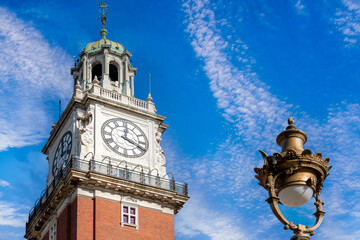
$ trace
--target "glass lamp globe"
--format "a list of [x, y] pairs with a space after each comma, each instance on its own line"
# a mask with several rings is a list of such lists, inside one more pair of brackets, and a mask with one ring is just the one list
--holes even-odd
[[314, 193], [313, 189], [310, 187], [306, 185], [293, 185], [285, 188], [280, 191], [279, 194], [280, 199], [281, 203], [287, 206], [292, 207], [296, 207], [301, 206], [308, 202], [312, 197]]

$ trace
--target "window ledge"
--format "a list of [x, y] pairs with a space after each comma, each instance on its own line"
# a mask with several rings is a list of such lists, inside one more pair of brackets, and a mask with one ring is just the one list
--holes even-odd
[[136, 228], [137, 231], [139, 227], [139, 225], [135, 224], [133, 224], [122, 222], [121, 225], [122, 227], [127, 226]]

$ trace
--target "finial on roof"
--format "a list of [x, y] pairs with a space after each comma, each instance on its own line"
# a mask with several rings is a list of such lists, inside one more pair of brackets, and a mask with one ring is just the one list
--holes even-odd
[[98, 85], [100, 83], [97, 76], [95, 75], [94, 79], [93, 80], [93, 84], [97, 84]]
[[[109, 8], [108, 7], [108, 6], [104, 1], [100, 1], [99, 4], [99, 6], [102, 10], [102, 17], [100, 18], [102, 23], [102, 28], [100, 32], [100, 34], [105, 41], [106, 39], [107, 33], [108, 33], [106, 29], [105, 28], [105, 24], [107, 20], [107, 18], [105, 14], [105, 9]], [[101, 10], [100, 11], [101, 13]]]
[[79, 82], [80, 81], [76, 81], [75, 89], [77, 90], [81, 90], [81, 86]]
[[294, 124], [294, 120], [292, 116], [290, 116], [288, 120], [288, 124], [289, 126], [285, 128], [288, 129], [296, 129], [296, 127], [292, 124]]
[[295, 124], [294, 123], [294, 120], [292, 116], [290, 116], [288, 120], [288, 124], [291, 125]]

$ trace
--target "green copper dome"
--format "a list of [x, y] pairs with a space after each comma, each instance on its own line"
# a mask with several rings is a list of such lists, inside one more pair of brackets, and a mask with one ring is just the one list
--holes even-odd
[[87, 45], [84, 51], [90, 55], [95, 54], [99, 52], [101, 52], [102, 46], [107, 47], [109, 47], [110, 52], [121, 55], [122, 54], [123, 54], [125, 49], [124, 48], [122, 44], [106, 39], [102, 38], [104, 39], [102, 39], [98, 41], [92, 42]]

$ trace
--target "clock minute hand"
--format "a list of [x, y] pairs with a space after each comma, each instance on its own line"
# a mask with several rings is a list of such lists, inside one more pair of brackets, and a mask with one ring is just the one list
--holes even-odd
[[138, 148], [142, 150], [143, 151], [145, 151], [145, 149], [138, 144], [132, 140], [124, 136], [121, 136], [122, 138], [134, 145]]

